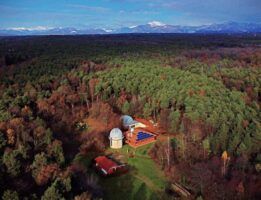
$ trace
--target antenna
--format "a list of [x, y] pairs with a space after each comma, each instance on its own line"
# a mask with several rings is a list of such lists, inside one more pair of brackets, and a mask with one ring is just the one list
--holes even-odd
[[131, 138], [133, 136], [134, 128], [131, 124], [130, 128]]

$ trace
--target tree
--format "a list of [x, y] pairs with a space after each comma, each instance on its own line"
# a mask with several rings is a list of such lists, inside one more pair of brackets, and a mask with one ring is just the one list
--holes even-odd
[[143, 114], [145, 118], [149, 118], [147, 117], [151, 116], [152, 112], [153, 109], [152, 109], [150, 104], [149, 103], [145, 103], [143, 110]]
[[187, 141], [186, 137], [184, 133], [182, 133], [177, 136], [178, 146], [181, 152], [181, 158], [185, 160], [186, 158], [187, 142]]
[[66, 103], [67, 101], [71, 106], [72, 114], [74, 114], [74, 105], [80, 101], [80, 98], [78, 94], [71, 94], [67, 95], [66, 99]]
[[11, 145], [14, 145], [15, 141], [15, 133], [13, 129], [8, 129], [7, 132], [7, 143]]
[[81, 194], [74, 197], [74, 200], [91, 200], [92, 198], [92, 194], [90, 192], [86, 191], [87, 192], [84, 192]]
[[12, 174], [10, 175], [13, 176], [18, 176], [16, 175], [20, 174], [21, 167], [21, 163], [18, 157], [19, 153], [17, 150], [13, 150], [9, 151], [5, 151], [3, 157], [3, 162], [5, 165], [7, 169], [8, 173]]
[[230, 160], [230, 156], [229, 158], [227, 151], [224, 151], [222, 154], [221, 158], [223, 162], [223, 164], [221, 168], [221, 172], [223, 176], [225, 176], [227, 171], [228, 165]]
[[42, 168], [43, 167], [47, 165], [47, 158], [44, 152], [43, 152], [39, 154], [36, 154], [33, 162], [31, 166], [32, 171], [32, 175], [36, 181], [38, 175]]
[[208, 138], [207, 138], [205, 139], [204, 139], [202, 143], [204, 151], [204, 159], [206, 154], [208, 156], [211, 151], [210, 150], [210, 143]]
[[228, 150], [231, 154], [236, 153], [238, 152], [236, 151], [238, 147], [238, 146], [240, 143], [240, 135], [238, 134], [234, 134], [231, 138], [228, 145]]
[[19, 197], [17, 192], [15, 191], [10, 190], [6, 190], [3, 194], [2, 199], [5, 200], [19, 200]]
[[64, 199], [63, 194], [70, 191], [71, 189], [71, 179], [69, 176], [65, 178], [59, 178], [55, 179], [55, 180], [50, 187], [48, 187], [41, 199], [42, 200], [65, 200], [65, 197]]
[[12, 116], [11, 115], [8, 111], [0, 110], [0, 122], [6, 121], [10, 119], [11, 119]]
[[166, 130], [169, 130], [170, 124], [169, 116], [170, 112], [168, 109], [163, 109], [160, 111], [159, 122], [160, 127]]
[[6, 143], [7, 143], [2, 132], [0, 132], [0, 151], [4, 146], [5, 148]]
[[122, 111], [124, 114], [128, 114], [130, 109], [130, 103], [127, 101], [125, 101], [122, 107]]
[[48, 155], [53, 157], [57, 163], [61, 164], [60, 165], [64, 163], [65, 160], [63, 152], [62, 143], [62, 142], [58, 140], [54, 140], [52, 143], [52, 144], [49, 145], [48, 150]]
[[170, 128], [171, 132], [175, 132], [179, 130], [179, 126], [180, 114], [179, 110], [175, 110], [177, 111], [172, 111], [169, 116], [169, 120], [171, 121], [171, 126]]
[[205, 163], [196, 163], [193, 167], [192, 172], [191, 170], [191, 175], [190, 180], [191, 178], [191, 183], [193, 184], [193, 188], [197, 191], [194, 192], [197, 193], [203, 194], [209, 190], [211, 189], [212, 184], [211, 184], [213, 181], [213, 174], [211, 170], [209, 169]]
[[59, 172], [59, 167], [57, 163], [53, 163], [55, 164], [49, 164], [42, 167], [37, 175], [35, 180], [38, 185], [45, 185], [49, 181], [54, 179], [58, 176]]
[[98, 80], [96, 79], [92, 79], [90, 80], [88, 86], [89, 84], [89, 91], [91, 98], [92, 103], [94, 101], [95, 89], [96, 85], [98, 84]]
[[60, 192], [56, 187], [55, 181], [51, 186], [47, 188], [47, 189], [44, 193], [44, 194], [41, 198], [41, 200], [65, 200], [65, 199]]
[[223, 123], [216, 134], [218, 134], [218, 141], [217, 141], [220, 145], [222, 151], [226, 150], [227, 148], [228, 139], [228, 135], [229, 127], [224, 123]]

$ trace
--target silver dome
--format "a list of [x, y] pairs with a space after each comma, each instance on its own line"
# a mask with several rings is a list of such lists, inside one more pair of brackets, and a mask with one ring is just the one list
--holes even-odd
[[123, 135], [122, 131], [118, 128], [113, 128], [110, 132], [109, 139], [115, 140], [119, 140], [123, 139]]
[[127, 127], [132, 124], [133, 124], [134, 121], [132, 117], [127, 115], [123, 115], [121, 118], [123, 126], [126, 127]]

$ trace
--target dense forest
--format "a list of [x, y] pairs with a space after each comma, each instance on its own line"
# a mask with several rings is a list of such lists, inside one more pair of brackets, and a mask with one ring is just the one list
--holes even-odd
[[[83, 200], [88, 199], [107, 199], [99, 176], [95, 176], [87, 164], [79, 161], [84, 156], [91, 158], [104, 152], [108, 147], [108, 133], [113, 128], [119, 126], [119, 116], [126, 114], [156, 121], [162, 129], [162, 134], [168, 139], [157, 141], [149, 151], [149, 155], [163, 172], [167, 182], [165, 192], [159, 199], [181, 199], [168, 191], [171, 183], [178, 182], [188, 189], [193, 195], [192, 199], [261, 199], [261, 123], [260, 107], [261, 95], [261, 36], [257, 35], [143, 34], [129, 35], [8, 37], [0, 37], [0, 194], [3, 200], [16, 199], [40, 199], [44, 200], [67, 199]], [[100, 122], [103, 126], [96, 129], [84, 121], [88, 118]]]

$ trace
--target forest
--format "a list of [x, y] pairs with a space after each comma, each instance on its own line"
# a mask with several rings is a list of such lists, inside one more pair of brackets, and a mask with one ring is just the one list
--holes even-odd
[[[148, 150], [147, 155], [159, 170], [165, 182], [163, 191], [156, 195], [156, 199], [183, 199], [171, 190], [172, 183], [179, 183], [191, 193], [191, 199], [261, 199], [261, 114], [260, 110], [261, 96], [261, 35], [236, 34], [232, 35], [214, 34], [124, 34], [122, 35], [46, 36], [0, 37], [0, 195], [3, 200], [28, 199], [54, 200], [63, 199], [85, 200], [90, 199], [120, 199], [106, 192], [106, 182], [90, 168], [90, 160], [96, 156], [104, 154], [109, 148], [108, 136], [111, 129], [119, 126], [119, 117], [125, 114], [155, 121], [160, 125], [162, 137], [168, 139], [156, 141]], [[142, 183], [136, 194], [146, 187], [146, 183]], [[131, 195], [125, 199], [138, 199]], [[153, 194], [143, 199], [153, 199]], [[99, 121], [99, 126], [93, 126]]]

